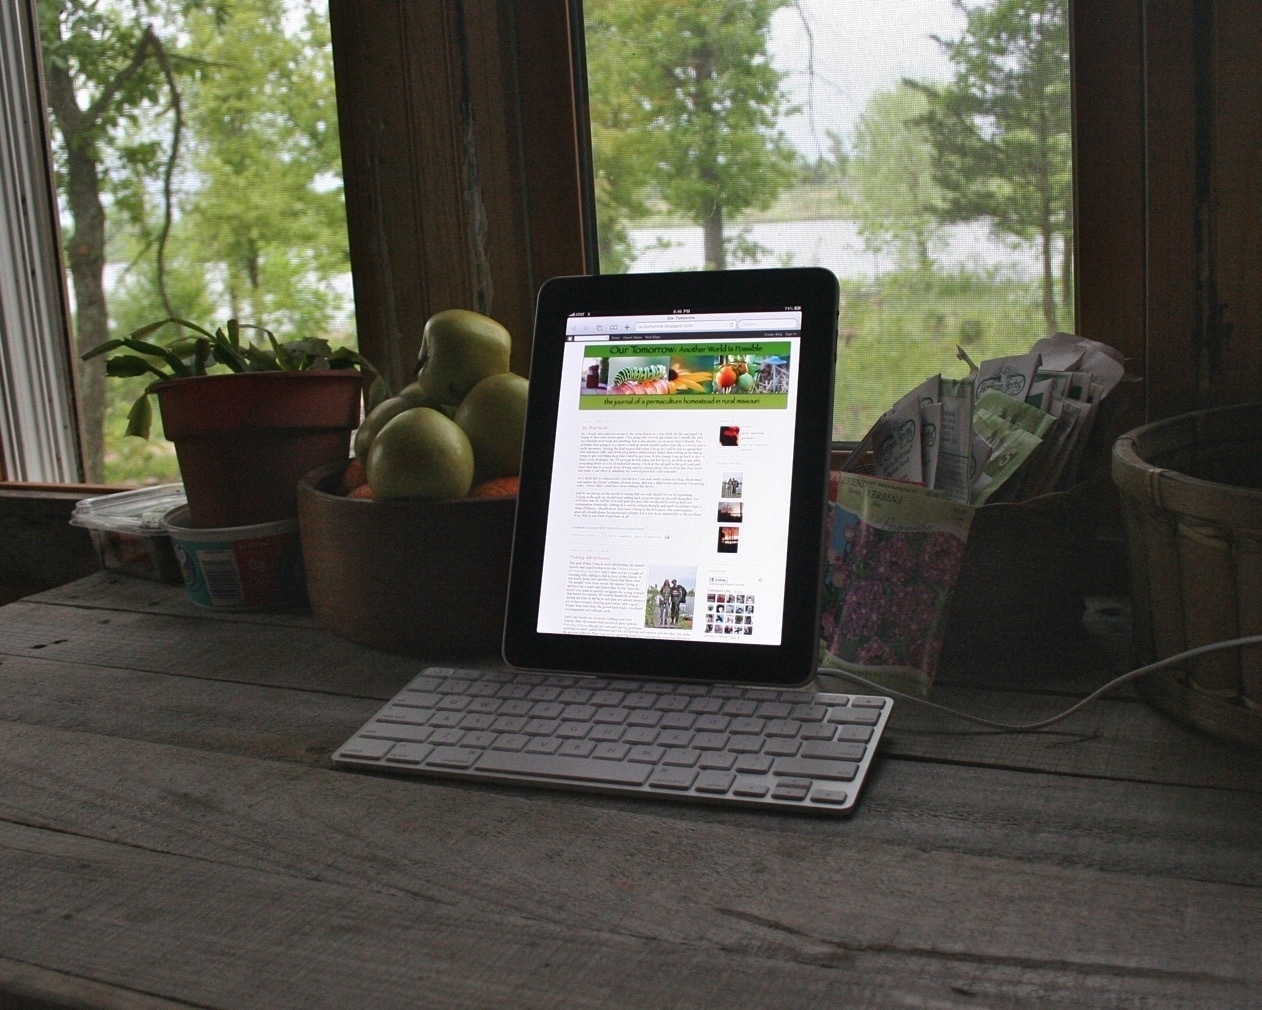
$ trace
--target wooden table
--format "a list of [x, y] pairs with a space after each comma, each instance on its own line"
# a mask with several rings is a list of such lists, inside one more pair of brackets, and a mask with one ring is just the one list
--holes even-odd
[[[0, 1007], [430, 1008], [453, 1007], [1262, 1007], [1262, 757], [1183, 729], [1127, 695], [1100, 702], [1053, 734], [992, 735], [900, 703], [855, 817], [836, 820], [517, 788], [437, 783], [333, 770], [328, 754], [419, 669], [416, 661], [369, 652], [319, 630], [305, 612], [217, 615], [191, 607], [180, 590], [102, 573], [0, 610]], [[1005, 720], [1053, 713], [1110, 673], [1110, 655], [1084, 639], [1051, 663], [1029, 659], [1019, 672], [943, 671], [935, 699]]]

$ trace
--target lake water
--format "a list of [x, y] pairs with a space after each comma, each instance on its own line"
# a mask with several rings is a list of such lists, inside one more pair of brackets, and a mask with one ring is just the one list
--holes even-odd
[[[753, 224], [740, 229], [748, 239], [769, 250], [753, 262], [744, 262], [730, 266], [825, 266], [840, 278], [850, 280], [874, 279], [895, 269], [894, 256], [866, 250], [855, 221], [839, 219]], [[993, 269], [1000, 277], [1028, 281], [1040, 277], [1040, 257], [1036, 242], [1019, 243], [994, 237], [985, 223], [968, 223], [946, 227], [939, 247], [932, 250], [938, 269], [953, 272], [961, 267], [979, 274]], [[670, 271], [700, 269], [704, 265], [702, 229], [698, 226], [631, 229], [629, 233], [638, 253], [631, 272]]]

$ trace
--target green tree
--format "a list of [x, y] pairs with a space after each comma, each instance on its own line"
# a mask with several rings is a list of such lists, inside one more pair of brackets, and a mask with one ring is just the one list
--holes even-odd
[[[782, 89], [783, 74], [771, 65], [766, 48], [770, 18], [779, 9], [793, 6], [790, 0], [593, 0], [587, 4], [587, 43], [589, 51], [589, 93], [592, 121], [623, 135], [617, 143], [637, 146], [652, 176], [639, 175], [641, 161], [621, 165], [621, 178], [609, 177], [611, 192], [606, 199], [607, 218], [617, 223], [616, 211], [627, 211], [651, 184], [669, 205], [703, 228], [705, 267], [718, 270], [727, 266], [729, 247], [742, 248], [741, 236], [725, 238], [725, 218], [748, 209], [765, 209], [793, 179], [795, 159], [789, 143], [777, 126], [778, 118], [791, 112]], [[603, 141], [594, 130], [593, 142], [599, 156]]]
[[349, 269], [334, 86], [328, 24], [310, 0], [301, 5], [273, 0], [235, 0], [219, 17], [195, 13], [185, 22], [189, 48], [202, 58], [202, 68], [188, 94], [188, 116], [193, 138], [189, 163], [196, 182], [186, 202], [186, 227], [180, 237], [183, 254], [195, 260], [216, 265], [226, 312], [276, 330], [306, 335], [323, 335], [341, 301], [330, 281]]
[[946, 195], [943, 214], [948, 221], [989, 219], [996, 232], [1024, 239], [1038, 238], [1042, 256], [1042, 312], [1048, 333], [1057, 329], [1054, 258], [1055, 241], [1060, 239], [1063, 305], [1072, 305], [1072, 199], [1070, 83], [1066, 0], [996, 0], [975, 6], [953, 0], [967, 19], [962, 36], [952, 41], [940, 40], [955, 68], [953, 80], [946, 85], [916, 84], [930, 99], [923, 122], [935, 148], [935, 179]]
[[[127, 7], [91, 0], [39, 0], [39, 15], [48, 101], [53, 122], [59, 187], [74, 228], [63, 240], [74, 293], [76, 339], [80, 350], [94, 346], [109, 337], [109, 317], [104, 280], [107, 239], [107, 208], [124, 215], [135, 212], [140, 179], [169, 179], [173, 164], [172, 147], [136, 135], [136, 123], [165, 115], [179, 123], [178, 87], [164, 41], [154, 26], [163, 6], [154, 0], [137, 0]], [[80, 410], [83, 421], [85, 477], [89, 480], [101, 480], [103, 464], [104, 369], [100, 361], [82, 364], [79, 379]], [[130, 129], [130, 142], [120, 139]], [[177, 136], [173, 124], [167, 137]]]
[[870, 99], [855, 128], [855, 153], [850, 167], [856, 190], [853, 208], [861, 235], [870, 250], [893, 249], [900, 266], [927, 272], [933, 268], [931, 249], [942, 233], [940, 214], [941, 194], [933, 178], [933, 147], [919, 121], [926, 111], [929, 102], [923, 92], [904, 83], [889, 90], [877, 92]]
[[645, 193], [652, 170], [652, 158], [640, 135], [645, 120], [643, 106], [634, 93], [631, 69], [635, 56], [635, 40], [627, 38], [608, 15], [617, 8], [611, 3], [585, 2], [590, 135], [592, 147], [593, 181], [597, 220], [599, 262], [602, 272], [619, 273], [627, 271], [637, 254], [628, 232], [627, 222], [646, 213]]

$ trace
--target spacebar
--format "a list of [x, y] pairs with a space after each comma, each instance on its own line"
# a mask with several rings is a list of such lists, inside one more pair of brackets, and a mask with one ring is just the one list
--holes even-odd
[[540, 755], [517, 752], [488, 751], [476, 762], [475, 771], [515, 774], [544, 779], [555, 779], [617, 785], [643, 786], [652, 772], [652, 766], [639, 764], [626, 764], [616, 761], [547, 755]]

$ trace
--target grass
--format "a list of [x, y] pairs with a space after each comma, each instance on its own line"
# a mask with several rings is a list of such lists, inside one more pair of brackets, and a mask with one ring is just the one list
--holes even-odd
[[956, 356], [959, 346], [976, 362], [999, 356], [1023, 353], [1044, 334], [1038, 286], [962, 273], [951, 275], [890, 275], [878, 287], [870, 282], [843, 282], [834, 406], [834, 439], [857, 442], [881, 413], [924, 379], [938, 373], [948, 378], [965, 378], [968, 366]]

